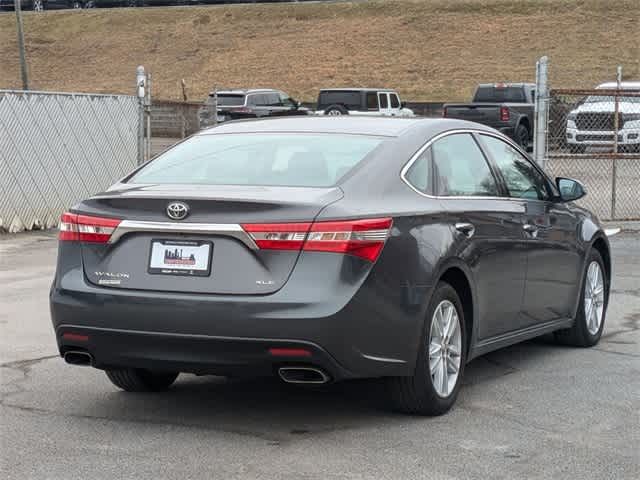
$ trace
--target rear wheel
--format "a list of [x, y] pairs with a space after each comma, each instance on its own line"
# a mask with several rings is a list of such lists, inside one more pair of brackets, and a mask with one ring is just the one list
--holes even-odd
[[529, 131], [525, 125], [520, 124], [516, 128], [514, 135], [516, 141], [522, 148], [526, 150], [529, 144]]
[[348, 111], [344, 106], [337, 104], [328, 107], [325, 111], [325, 115], [330, 116], [334, 116], [347, 115]]
[[171, 372], [155, 372], [143, 369], [125, 368], [120, 369], [110, 369], [106, 370], [106, 375], [114, 385], [128, 392], [139, 392], [162, 391], [167, 389], [173, 384], [179, 373]]
[[466, 359], [466, 335], [462, 304], [455, 290], [448, 283], [440, 282], [437, 286], [427, 310], [427, 319], [415, 370], [413, 376], [392, 378], [388, 380], [388, 389], [394, 408], [404, 413], [426, 415], [440, 415], [447, 412], [455, 402], [460, 387]]
[[572, 327], [568, 329], [557, 331], [555, 335], [560, 342], [577, 347], [590, 347], [596, 345], [600, 340], [604, 326], [609, 290], [604, 265], [600, 253], [596, 250], [592, 250], [589, 257], [587, 268], [584, 275], [583, 284], [577, 316]]
[[44, 0], [33, 0], [32, 6], [34, 11], [39, 12], [41, 12], [45, 10], [45, 5]]

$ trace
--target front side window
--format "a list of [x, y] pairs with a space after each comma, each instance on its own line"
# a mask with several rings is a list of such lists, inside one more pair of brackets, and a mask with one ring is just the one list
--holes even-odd
[[388, 108], [388, 97], [386, 93], [380, 93], [379, 96], [380, 104], [380, 108], [384, 109]]
[[289, 107], [293, 107], [297, 106], [296, 102], [291, 98], [287, 95], [283, 93], [280, 93], [279, 96], [280, 104], [283, 106]]
[[235, 134], [219, 134], [197, 135], [179, 144], [157, 157], [132, 176], [127, 182], [133, 184], [229, 185], [325, 187], [334, 185], [381, 143], [385, 139], [371, 136], [331, 134], [259, 133], [239, 133]]
[[519, 198], [541, 200], [546, 200], [551, 197], [548, 185], [542, 174], [538, 171], [530, 161], [514, 148], [507, 143], [495, 137], [482, 134], [481, 138], [505, 181], [510, 198]]
[[448, 135], [434, 142], [431, 147], [433, 158], [433, 166], [435, 181], [436, 194], [440, 196], [498, 196], [499, 192], [496, 181], [482, 152], [470, 134], [465, 133]]
[[264, 94], [264, 96], [266, 100], [266, 105], [269, 106], [281, 106], [280, 98], [279, 94], [275, 93], [266, 93], [268, 94]]
[[397, 95], [395, 94], [390, 94], [390, 100], [391, 108], [398, 108], [400, 107], [400, 103]]

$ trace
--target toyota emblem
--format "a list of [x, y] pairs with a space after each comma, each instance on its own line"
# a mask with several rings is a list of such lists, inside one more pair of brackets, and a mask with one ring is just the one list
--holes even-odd
[[182, 202], [172, 202], [167, 206], [166, 211], [168, 217], [174, 220], [181, 220], [187, 217], [189, 213], [189, 209], [188, 205]]

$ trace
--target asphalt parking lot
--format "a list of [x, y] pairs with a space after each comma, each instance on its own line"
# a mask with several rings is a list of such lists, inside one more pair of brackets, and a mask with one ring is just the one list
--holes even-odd
[[1, 414], [0, 477], [7, 479], [299, 479], [515, 479], [640, 479], [640, 234], [623, 233], [612, 239], [614, 267], [611, 302], [602, 342], [593, 349], [572, 349], [541, 339], [499, 351], [471, 362], [457, 406], [447, 415], [436, 418], [410, 417], [387, 412], [378, 406], [376, 389], [366, 382], [335, 385], [320, 391], [297, 389], [266, 380], [229, 381], [214, 377], [181, 376], [173, 389], [163, 394], [127, 394], [116, 390], [99, 370], [67, 366], [58, 356], [48, 314], [48, 290], [55, 266], [56, 235], [42, 232], [0, 237], [0, 352]]

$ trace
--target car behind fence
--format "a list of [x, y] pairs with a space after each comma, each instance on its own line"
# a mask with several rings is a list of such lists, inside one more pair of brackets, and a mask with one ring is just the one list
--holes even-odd
[[561, 89], [551, 90], [548, 99], [548, 121], [546, 129], [546, 154], [545, 169], [554, 176], [572, 176], [585, 184], [588, 194], [580, 203], [593, 211], [602, 219], [623, 220], [640, 219], [640, 89], [625, 88], [599, 89], [589, 90], [571, 90]]

